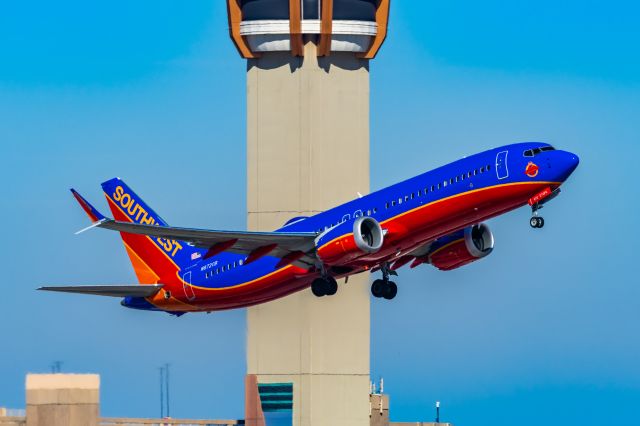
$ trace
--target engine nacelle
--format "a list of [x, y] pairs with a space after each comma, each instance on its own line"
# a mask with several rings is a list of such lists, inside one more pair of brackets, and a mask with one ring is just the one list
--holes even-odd
[[438, 240], [431, 245], [427, 260], [438, 269], [447, 271], [458, 268], [465, 265], [487, 256], [491, 253], [494, 247], [494, 237], [489, 227], [485, 224], [478, 224], [453, 233]]
[[370, 217], [360, 217], [352, 222], [345, 222], [329, 230], [316, 241], [317, 253], [319, 257], [324, 263], [329, 265], [347, 262], [367, 254], [376, 253], [381, 249], [384, 241], [384, 233], [378, 221]]

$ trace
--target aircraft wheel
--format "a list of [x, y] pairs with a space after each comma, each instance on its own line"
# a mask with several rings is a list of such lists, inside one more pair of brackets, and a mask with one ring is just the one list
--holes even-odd
[[325, 294], [329, 296], [335, 295], [338, 289], [338, 285], [336, 280], [332, 277], [328, 277], [325, 279], [326, 283], [326, 290]]
[[538, 228], [543, 228], [545, 223], [544, 218], [542, 217], [538, 217]]
[[530, 220], [530, 226], [533, 228], [538, 228], [538, 217], [533, 216]]
[[326, 295], [327, 294], [327, 290], [328, 284], [323, 278], [317, 278], [312, 282], [311, 289], [314, 296], [318, 297], [322, 297]]
[[385, 286], [384, 293], [383, 297], [388, 300], [391, 300], [396, 297], [398, 289], [396, 283], [391, 281], [386, 283], [388, 284]]
[[377, 279], [373, 281], [371, 288], [371, 292], [374, 297], [379, 298], [383, 296], [384, 292], [386, 286], [384, 281], [380, 279]]

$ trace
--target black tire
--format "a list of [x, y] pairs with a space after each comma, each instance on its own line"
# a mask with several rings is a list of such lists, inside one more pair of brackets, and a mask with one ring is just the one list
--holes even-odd
[[386, 284], [384, 293], [383, 297], [387, 300], [391, 300], [396, 297], [398, 289], [396, 284], [394, 284], [396, 283], [391, 281]]
[[327, 290], [328, 284], [323, 278], [317, 278], [312, 282], [311, 289], [314, 296], [318, 297], [322, 297], [326, 295], [327, 294]]
[[338, 285], [336, 280], [332, 277], [327, 277], [325, 281], [326, 281], [326, 290], [325, 295], [330, 296], [335, 295], [338, 289]]
[[374, 280], [371, 286], [371, 292], [374, 297], [379, 298], [383, 296], [386, 286], [384, 281], [380, 279], [375, 279], [377, 280]]
[[543, 228], [545, 224], [544, 218], [542, 217], [538, 217], [538, 228]]
[[532, 217], [530, 220], [530, 226], [533, 228], [538, 228], [538, 218], [536, 217]]

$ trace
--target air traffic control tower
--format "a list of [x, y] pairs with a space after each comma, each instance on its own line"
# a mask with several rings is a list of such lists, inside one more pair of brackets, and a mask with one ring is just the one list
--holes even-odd
[[[241, 56], [247, 59], [247, 91], [248, 227], [252, 230], [274, 230], [293, 217], [312, 215], [369, 192], [369, 61], [375, 57], [386, 37], [390, 0], [227, 0], [230, 35]], [[369, 276], [362, 274], [340, 283], [337, 296], [317, 298], [309, 291], [303, 291], [283, 299], [250, 308], [248, 314], [246, 400], [246, 420], [248, 425], [268, 425], [272, 410], [281, 414], [289, 409], [295, 426], [368, 426], [370, 407], [370, 313]]]

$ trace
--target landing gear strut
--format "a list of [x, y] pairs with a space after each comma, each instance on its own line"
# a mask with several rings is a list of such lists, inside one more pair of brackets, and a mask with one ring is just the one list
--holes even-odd
[[543, 228], [545, 223], [544, 218], [538, 215], [538, 211], [544, 207], [544, 205], [559, 195], [561, 191], [559, 187], [552, 191], [551, 191], [549, 187], [545, 190], [530, 199], [529, 203], [531, 206], [532, 212], [532, 216], [530, 220], [530, 226], [533, 228]]
[[331, 276], [316, 278], [312, 283], [311, 288], [312, 292], [316, 297], [331, 296], [337, 293], [338, 286], [337, 281]]
[[530, 220], [530, 226], [533, 228], [543, 228], [544, 226], [544, 218], [538, 215], [538, 211], [543, 208], [543, 204], [537, 203], [533, 205], [532, 206], [532, 216]]
[[396, 272], [389, 269], [387, 264], [384, 264], [381, 269], [383, 274], [383, 278], [374, 280], [371, 287], [371, 292], [374, 297], [379, 298], [383, 298], [389, 300], [393, 299], [397, 294], [398, 289], [397, 286], [394, 282], [389, 280], [389, 275], [394, 275], [398, 276]]

